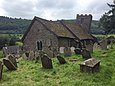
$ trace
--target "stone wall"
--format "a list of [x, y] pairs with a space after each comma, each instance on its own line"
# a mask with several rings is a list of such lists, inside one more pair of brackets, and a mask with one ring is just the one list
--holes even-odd
[[52, 33], [48, 30], [40, 23], [36, 21], [35, 21], [32, 26], [30, 30], [26, 36], [23, 42], [24, 46], [23, 47], [24, 51], [33, 51], [31, 50], [36, 51], [37, 51], [37, 41], [41, 41], [42, 43], [43, 50], [42, 48], [42, 50], [47, 54], [51, 56], [53, 56], [53, 51], [56, 52], [58, 52], [58, 38]]

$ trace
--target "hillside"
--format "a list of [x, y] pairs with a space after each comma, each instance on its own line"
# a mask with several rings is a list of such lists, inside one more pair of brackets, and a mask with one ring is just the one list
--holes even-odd
[[[1, 33], [12, 34], [10, 33], [16, 34], [20, 34], [18, 33], [23, 34], [25, 32], [31, 21], [31, 20], [24, 19], [18, 18], [20, 19], [16, 18], [12, 18], [1, 16], [0, 17], [0, 33], [3, 34]], [[94, 34], [102, 34], [104, 31], [102, 29], [98, 28], [98, 21], [93, 20], [91, 26], [91, 32]], [[76, 21], [74, 20], [66, 20], [69, 22]]]
[[20, 33], [21, 33], [21, 34], [25, 32], [27, 27], [28, 27], [31, 21], [31, 20], [24, 19], [18, 18], [20, 19], [16, 18], [12, 18], [1, 16], [0, 17], [0, 32], [1, 34], [4, 33], [8, 34], [11, 33], [9, 34], [14, 33], [12, 34], [16, 33], [14, 34]]

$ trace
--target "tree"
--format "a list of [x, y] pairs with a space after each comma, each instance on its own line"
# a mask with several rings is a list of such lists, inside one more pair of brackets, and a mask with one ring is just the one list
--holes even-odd
[[[104, 14], [103, 15], [100, 19], [100, 23], [99, 25], [102, 29], [103, 27], [104, 33], [106, 36], [107, 39], [108, 34], [113, 33], [111, 32], [115, 30], [115, 0], [114, 1], [114, 3], [112, 4], [108, 4], [107, 2], [107, 5], [112, 9], [110, 10]], [[111, 40], [111, 47], [112, 49], [112, 44], [113, 44]]]
[[[108, 13], [103, 14], [103, 15], [100, 19], [100, 27], [102, 27], [104, 29], [105, 33], [105, 35], [107, 35], [112, 32], [113, 29], [114, 31], [115, 27], [115, 3], [111, 5], [112, 4], [108, 4], [107, 2], [107, 5], [112, 9], [107, 12]], [[113, 1], [115, 2], [115, 0]]]

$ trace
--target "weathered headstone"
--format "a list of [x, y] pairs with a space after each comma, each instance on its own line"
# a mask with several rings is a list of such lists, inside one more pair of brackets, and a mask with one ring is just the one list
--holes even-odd
[[35, 59], [35, 55], [33, 51], [31, 51], [30, 50], [28, 59], [31, 60]]
[[6, 57], [17, 67], [17, 66], [16, 57], [15, 59], [14, 55], [11, 55], [11, 54]]
[[40, 59], [40, 55], [39, 52], [36, 51], [34, 55], [35, 56], [35, 60], [39, 60]]
[[82, 49], [82, 56], [84, 59], [88, 59], [92, 57], [91, 56], [90, 52], [85, 49]]
[[86, 50], [90, 51], [88, 52], [93, 52], [93, 43], [91, 44], [92, 43], [88, 44], [84, 47], [86, 47]]
[[60, 64], [64, 64], [67, 63], [65, 59], [62, 57], [58, 55], [57, 58]]
[[1, 61], [0, 62], [0, 79], [1, 81], [2, 77], [3, 65]]
[[98, 60], [94, 58], [91, 58], [86, 60], [80, 64], [80, 71], [82, 72], [86, 72], [91, 73], [98, 72], [100, 67], [100, 60]]
[[35, 58], [39, 56], [40, 55], [39, 52], [36, 51], [34, 54], [35, 54]]
[[100, 49], [99, 43], [94, 43], [93, 48], [94, 49]]
[[52, 69], [53, 68], [52, 61], [45, 53], [41, 58], [42, 66], [43, 68], [48, 69]]
[[24, 52], [22, 55], [23, 59], [27, 60], [28, 58], [26, 54]]
[[3, 62], [6, 67], [10, 70], [16, 70], [17, 69], [15, 65], [8, 59], [3, 59]]
[[102, 50], [107, 50], [107, 41], [108, 40], [104, 39], [99, 43]]
[[59, 47], [59, 53], [64, 54], [64, 47]]
[[65, 47], [64, 50], [64, 56], [69, 57], [67, 56], [71, 56], [71, 51], [70, 47]]
[[71, 48], [71, 54], [74, 55], [75, 53], [74, 49], [75, 51], [75, 47], [71, 47], [70, 50]]
[[81, 54], [81, 49], [79, 48], [75, 48], [74, 52], [76, 53], [74, 54]]

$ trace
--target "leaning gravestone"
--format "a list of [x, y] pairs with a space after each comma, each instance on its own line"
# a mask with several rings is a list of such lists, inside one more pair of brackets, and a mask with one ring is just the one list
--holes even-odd
[[76, 53], [74, 54], [81, 54], [81, 49], [79, 48], [75, 48], [74, 52]]
[[16, 70], [17, 69], [15, 65], [8, 59], [3, 59], [3, 62], [6, 67], [10, 70]]
[[64, 64], [67, 63], [64, 58], [58, 55], [57, 58], [60, 64]]
[[88, 59], [92, 57], [91, 56], [90, 52], [85, 49], [83, 49], [82, 52], [82, 56], [84, 59]]
[[105, 39], [103, 40], [99, 43], [102, 50], [107, 50], [107, 40]]
[[53, 68], [52, 61], [45, 53], [41, 58], [41, 60], [43, 68], [48, 69], [52, 69]]
[[64, 56], [68, 56], [66, 57], [71, 56], [71, 51], [70, 47], [65, 47], [64, 50]]
[[17, 66], [16, 57], [15, 59], [14, 55], [11, 55], [11, 54], [6, 57], [17, 67]]
[[2, 77], [3, 65], [1, 61], [0, 62], [0, 79], [1, 81]]

